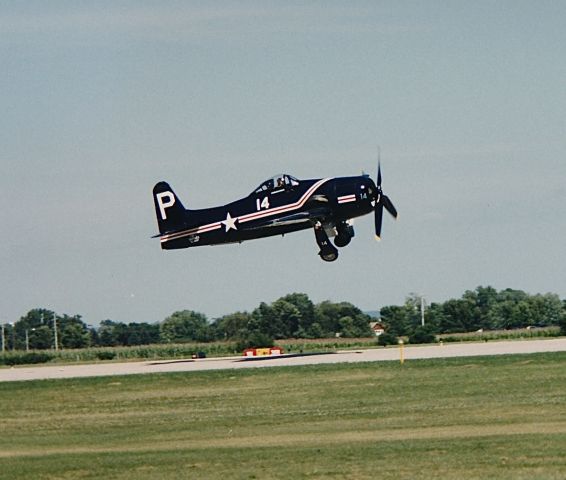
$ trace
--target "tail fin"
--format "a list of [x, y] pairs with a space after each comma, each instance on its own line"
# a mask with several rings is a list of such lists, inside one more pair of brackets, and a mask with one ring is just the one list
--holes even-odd
[[168, 183], [164, 182], [158, 182], [153, 189], [153, 196], [157, 220], [160, 234], [162, 234], [180, 229], [184, 227], [186, 221], [187, 211]]

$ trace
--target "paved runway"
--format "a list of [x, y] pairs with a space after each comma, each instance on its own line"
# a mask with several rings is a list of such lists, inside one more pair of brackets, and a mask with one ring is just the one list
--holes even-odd
[[[399, 347], [340, 352], [320, 355], [284, 356], [249, 361], [239, 357], [165, 361], [116, 363], [104, 363], [77, 365], [31, 366], [0, 369], [0, 381], [13, 381], [72, 378], [152, 373], [179, 372], [230, 369], [304, 365], [350, 362], [399, 361], [400, 355]], [[450, 344], [427, 346], [404, 346], [404, 360], [432, 358], [465, 357], [492, 355], [566, 351], [566, 338], [553, 339], [491, 342], [483, 343]]]

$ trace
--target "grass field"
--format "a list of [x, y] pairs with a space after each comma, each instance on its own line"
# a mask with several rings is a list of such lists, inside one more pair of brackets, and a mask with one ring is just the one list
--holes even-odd
[[483, 358], [411, 361], [402, 366], [393, 362], [297, 367], [47, 381], [0, 383], [0, 479], [89, 479], [93, 478], [144, 479], [397, 479], [566, 479], [566, 353]]

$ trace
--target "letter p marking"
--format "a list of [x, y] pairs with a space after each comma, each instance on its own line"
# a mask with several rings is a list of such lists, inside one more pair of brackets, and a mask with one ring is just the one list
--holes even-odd
[[167, 216], [165, 210], [171, 207], [175, 204], [175, 197], [173, 193], [169, 191], [165, 191], [167, 192], [157, 193], [156, 197], [160, 212], [162, 220], [166, 220]]

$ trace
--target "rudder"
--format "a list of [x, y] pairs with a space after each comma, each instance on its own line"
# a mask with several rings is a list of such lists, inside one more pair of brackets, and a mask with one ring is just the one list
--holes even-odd
[[153, 196], [157, 221], [160, 234], [162, 234], [180, 229], [185, 225], [187, 211], [168, 183], [164, 182], [158, 182], [153, 189]]

